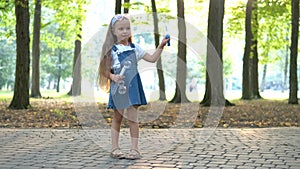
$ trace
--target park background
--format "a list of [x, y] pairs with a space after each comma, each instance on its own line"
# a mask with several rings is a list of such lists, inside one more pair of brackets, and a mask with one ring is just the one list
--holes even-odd
[[[106, 29], [111, 18], [116, 12], [116, 1], [101, 0], [95, 1], [78, 1], [74, 0], [66, 2], [52, 1], [42, 1], [40, 52], [40, 95], [31, 97], [33, 109], [36, 101], [33, 97], [53, 98], [62, 97], [70, 91], [73, 80], [72, 75], [74, 60], [74, 54], [76, 50], [76, 42], [80, 41], [83, 51], [96, 34]], [[259, 62], [258, 67], [260, 94], [263, 98], [271, 100], [283, 100], [283, 105], [289, 97], [289, 67], [291, 27], [291, 5], [292, 1], [288, 0], [257, 1], [259, 21], [258, 37], [258, 50]], [[248, 1], [242, 0], [225, 1], [225, 11], [223, 23], [223, 53], [224, 91], [225, 97], [239, 105], [242, 101], [238, 100], [242, 97], [243, 59], [245, 44], [245, 27], [246, 5]], [[13, 90], [15, 86], [14, 78], [16, 65], [16, 44], [15, 25], [14, 2], [1, 2], [1, 47], [1, 90], [4, 113], [14, 111], [5, 108], [13, 96]], [[203, 35], [207, 37], [207, 26], [209, 10], [209, 3], [214, 1], [205, 1], [195, 0], [193, 1], [185, 1], [185, 22], [196, 27]], [[186, 82], [187, 86], [196, 80], [198, 97], [193, 97], [193, 92], [185, 92], [190, 100], [196, 102], [201, 101], [205, 91], [205, 60], [201, 61], [187, 51], [187, 61], [188, 73]], [[122, 14], [127, 6], [131, 15], [142, 15], [151, 11], [151, 1], [135, 1], [131, 0], [130, 5], [123, 2]], [[174, 0], [156, 1], [157, 13], [177, 17], [177, 5]], [[285, 126], [299, 126], [299, 106], [288, 108], [294, 117], [289, 117], [280, 125]], [[166, 77], [166, 89], [167, 100], [171, 100], [175, 92], [175, 76], [171, 78]], [[32, 35], [34, 19], [35, 1], [29, 1], [30, 19], [30, 43], [34, 39]], [[157, 81], [157, 75], [153, 72], [146, 72], [142, 77], [143, 83], [150, 84]], [[154, 35], [148, 34], [142, 37], [147, 39], [144, 43], [146, 51], [155, 48]], [[99, 101], [105, 103], [108, 95], [100, 90], [95, 82], [96, 95], [95, 102]], [[175, 59], [177, 54], [177, 42], [172, 39], [172, 45], [166, 48], [166, 52], [170, 53]], [[151, 94], [153, 90], [158, 90], [158, 85], [145, 85], [145, 90]], [[172, 64], [162, 64], [175, 75], [176, 70]], [[162, 34], [166, 32], [162, 23], [159, 30]], [[264, 82], [263, 79], [265, 64], [268, 65]], [[51, 109], [58, 114], [64, 114], [61, 110]], [[166, 56], [162, 55], [162, 59], [171, 60]], [[176, 28], [167, 27], [168, 31]], [[234, 117], [228, 120], [234, 122]], [[83, 38], [77, 40], [78, 35]], [[295, 63], [299, 65], [299, 58]], [[139, 36], [133, 39], [138, 41]], [[299, 72], [296, 80], [299, 81]], [[273, 101], [270, 106], [274, 108]], [[264, 106], [264, 101], [259, 104]], [[296, 71], [300, 72], [299, 66]], [[40, 113], [34, 110], [35, 114]], [[286, 115], [288, 113], [280, 112]]]

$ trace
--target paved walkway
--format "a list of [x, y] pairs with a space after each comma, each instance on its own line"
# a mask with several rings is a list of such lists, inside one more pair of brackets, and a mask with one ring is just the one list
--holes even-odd
[[[185, 169], [196, 168], [226, 168], [230, 169], [237, 168], [265, 168], [289, 168], [300, 169], [300, 128], [271, 128], [269, 129], [175, 129], [149, 130], [145, 129], [140, 131], [140, 147], [143, 158], [139, 160], [117, 160], [109, 157], [110, 143], [109, 145], [110, 133], [109, 129], [88, 130], [84, 129], [78, 130], [73, 129], [69, 130], [37, 129], [33, 130], [25, 129], [0, 129], [0, 168], [70, 168], [74, 169], [79, 168], [120, 169], [124, 168], [133, 169], [151, 169], [158, 168], [162, 169], [179, 168]], [[123, 129], [121, 136], [121, 144], [124, 151], [128, 150], [130, 145], [128, 133], [128, 129]]]

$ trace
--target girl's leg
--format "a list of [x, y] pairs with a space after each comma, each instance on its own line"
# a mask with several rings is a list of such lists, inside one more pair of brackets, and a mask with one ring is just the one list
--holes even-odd
[[130, 133], [132, 146], [131, 149], [138, 150], [138, 146], [139, 132], [139, 125], [137, 113], [138, 113], [137, 108], [136, 106], [131, 106], [131, 107], [127, 109], [127, 116], [130, 129]]
[[115, 110], [114, 113], [112, 121], [111, 136], [112, 150], [116, 150], [115, 149], [119, 148], [119, 136], [121, 123], [123, 118], [123, 114], [124, 110]]

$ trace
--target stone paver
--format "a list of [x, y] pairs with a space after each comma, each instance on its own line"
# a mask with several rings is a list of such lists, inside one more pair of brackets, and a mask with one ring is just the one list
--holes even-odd
[[[72, 129], [68, 130], [42, 129], [0, 129], [0, 168], [64, 168], [74, 169], [78, 168], [123, 169], [121, 168], [136, 169], [201, 169], [205, 168], [244, 169], [289, 168], [296, 169], [300, 169], [300, 128], [294, 127], [290, 128], [247, 129], [142, 129], [140, 132], [140, 148], [143, 158], [138, 160], [120, 160], [109, 158], [110, 142], [110, 133], [109, 129]], [[128, 129], [122, 129], [120, 138], [122, 149], [126, 152], [130, 146]]]

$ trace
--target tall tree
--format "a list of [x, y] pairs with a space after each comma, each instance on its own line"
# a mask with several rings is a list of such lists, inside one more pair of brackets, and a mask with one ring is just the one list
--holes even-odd
[[[159, 60], [157, 62], [157, 72], [159, 80], [159, 100], [166, 100], [165, 87], [164, 74], [163, 76], [162, 63], [161, 58], [159, 58]], [[158, 20], [156, 4], [155, 0], [151, 0], [152, 7], [152, 11], [154, 24], [154, 34], [155, 46], [158, 47], [159, 43], [159, 37]]]
[[[245, 2], [241, 2], [236, 6], [229, 10], [233, 17], [228, 19], [229, 29], [231, 34], [237, 37], [243, 34], [241, 31], [247, 30], [244, 34], [246, 34], [244, 57], [243, 76], [243, 90], [242, 99], [247, 99], [260, 98], [257, 87], [258, 87], [258, 77], [257, 68], [258, 58], [261, 65], [269, 65], [282, 59], [282, 63], [288, 63], [284, 60], [283, 53], [278, 51], [286, 51], [285, 47], [289, 44], [286, 39], [286, 34], [289, 29], [290, 25], [285, 23], [289, 23], [290, 13], [290, 0], [271, 1], [259, 0], [249, 0], [245, 6]], [[261, 91], [263, 91], [263, 84], [264, 80], [267, 76], [267, 69], [264, 69], [263, 79], [262, 80]], [[245, 24], [245, 17], [244, 10], [239, 10], [244, 8], [246, 6], [246, 27]], [[282, 66], [281, 72], [285, 75], [285, 65]], [[259, 48], [258, 54], [254, 52]], [[256, 24], [258, 20], [260, 24]]]
[[56, 92], [60, 92], [60, 85], [62, 70], [62, 49], [58, 48], [57, 50], [58, 56], [58, 60], [57, 67], [58, 65], [57, 75], [57, 79]]
[[[56, 65], [52, 71], [52, 75], [54, 74], [55, 76], [48, 79], [55, 79], [56, 84], [61, 74], [61, 78], [66, 78], [66, 71], [65, 71], [67, 67], [65, 63], [66, 57], [69, 57], [69, 54], [66, 54], [66, 49], [68, 50], [72, 48], [75, 49], [71, 51], [73, 51], [74, 55], [73, 59], [73, 66], [75, 65], [77, 64], [78, 59], [74, 57], [77, 57], [78, 56], [77, 52], [82, 49], [78, 50], [78, 46], [81, 46], [81, 42], [75, 40], [81, 40], [81, 24], [85, 17], [84, 13], [85, 11], [85, 6], [91, 1], [87, 0], [77, 0], [61, 1], [55, 0], [57, 1], [43, 1], [43, 6], [48, 7], [56, 13], [49, 18], [50, 22], [45, 25], [51, 26], [49, 25], [54, 26], [54, 30], [49, 30], [46, 32], [51, 32], [52, 35], [42, 35], [44, 41], [46, 38], [46, 40], [53, 52], [55, 49], [56, 56], [54, 60], [52, 59], [55, 64], [60, 63], [59, 51], [63, 51], [61, 58], [62, 60], [62, 64]], [[69, 96], [74, 94], [73, 88], [77, 86], [81, 85], [81, 81], [77, 81], [75, 78], [75, 84], [73, 80], [70, 92], [68, 92]], [[71, 75], [76, 78], [81, 77], [74, 74], [74, 66]], [[51, 38], [54, 36], [56, 38]], [[75, 45], [70, 45], [75, 43]]]
[[265, 87], [266, 79], [267, 65], [268, 64], [264, 64], [263, 67], [263, 71], [261, 83], [260, 88], [260, 92], [263, 92]]
[[73, 64], [73, 71], [72, 75], [73, 79], [71, 89], [68, 93], [68, 95], [77, 96], [79, 96], [81, 93], [81, 35], [79, 34], [77, 34], [77, 39], [75, 41], [74, 55]]
[[40, 39], [41, 19], [41, 0], [35, 0], [35, 4], [34, 21], [33, 35], [32, 54], [32, 64], [31, 91], [31, 97], [41, 97], [40, 88]]
[[178, 47], [177, 66], [176, 81], [176, 85], [175, 94], [173, 98], [170, 102], [176, 103], [189, 102], [189, 101], [186, 96], [186, 79], [187, 75], [186, 56], [187, 49], [186, 44], [186, 26], [184, 12], [184, 0], [177, 0], [177, 9], [178, 29]]
[[116, 0], [115, 9], [115, 14], [121, 14], [122, 4], [122, 0]]
[[200, 104], [204, 106], [222, 106], [226, 104], [228, 105], [232, 105], [230, 102], [225, 100], [223, 88], [223, 70], [222, 57], [223, 29], [224, 7], [224, 0], [210, 0], [209, 7], [208, 24], [207, 43], [206, 78], [206, 88], [204, 97]]
[[257, 0], [253, 0], [252, 17], [251, 21], [252, 21], [251, 27], [253, 28], [251, 30], [252, 34], [252, 38], [250, 60], [252, 61], [251, 72], [251, 83], [252, 88], [251, 92], [252, 98], [259, 99], [261, 98], [259, 91], [258, 69], [258, 61], [259, 63], [258, 54], [258, 30], [259, 26], [258, 21], [258, 4]]
[[245, 46], [243, 60], [243, 67], [242, 92], [242, 99], [251, 99], [251, 88], [250, 81], [251, 83], [250, 72], [250, 57], [252, 41], [252, 36], [253, 38], [251, 25], [252, 11], [252, 4], [253, 0], [248, 0], [247, 3], [246, 8], [246, 12], [245, 31]]
[[[286, 48], [285, 52], [284, 61], [283, 76], [283, 78], [282, 91], [281, 89], [282, 93], [283, 93], [287, 87], [288, 70], [289, 62], [289, 47], [288, 45], [284, 45], [287, 46], [284, 48]], [[289, 41], [288, 37], [289, 33], [289, 31], [287, 31], [287, 33], [286, 40]]]
[[72, 73], [73, 80], [70, 92], [68, 92], [68, 95], [77, 96], [79, 96], [81, 93], [81, 53], [81, 42], [82, 24], [82, 20], [83, 20], [82, 16], [83, 12], [82, 5], [80, 2], [78, 5], [78, 16], [76, 19], [76, 35], [74, 52], [73, 67], [73, 75]]
[[297, 69], [297, 62], [298, 46], [299, 26], [299, 0], [292, 0], [292, 29], [291, 40], [291, 44], [290, 51], [291, 49], [290, 58], [290, 88], [288, 104], [298, 104], [298, 98], [297, 94], [298, 90]]
[[29, 25], [30, 21], [29, 8], [29, 0], [15, 0], [15, 4], [16, 26], [16, 42], [17, 44], [16, 49], [17, 53], [15, 78], [14, 93], [13, 98], [8, 108], [17, 109], [25, 109], [30, 106], [29, 93], [29, 81], [30, 49], [29, 51], [30, 46], [30, 42]]
[[124, 0], [124, 4], [127, 4], [127, 6], [124, 6], [124, 13], [127, 14], [129, 13], [129, 8], [130, 4], [129, 6], [130, 0]]

